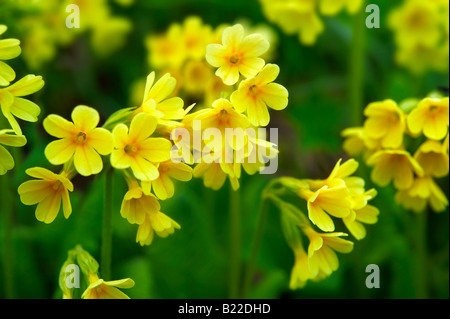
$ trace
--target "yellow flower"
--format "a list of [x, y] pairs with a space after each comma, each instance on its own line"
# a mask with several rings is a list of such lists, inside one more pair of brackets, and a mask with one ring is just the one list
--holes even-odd
[[268, 50], [270, 45], [261, 35], [255, 34], [244, 36], [244, 29], [242, 25], [238, 24], [224, 30], [222, 38], [222, 44], [211, 44], [207, 46], [206, 60], [213, 66], [219, 68], [215, 73], [223, 80], [226, 85], [233, 85], [238, 82], [240, 73], [247, 78], [255, 76], [263, 67], [265, 63], [260, 56]]
[[417, 135], [423, 132], [424, 135], [430, 139], [439, 140], [443, 139], [448, 134], [449, 120], [449, 97], [440, 99], [430, 98], [426, 98], [419, 102], [417, 106], [408, 116], [407, 120], [409, 129], [412, 134]]
[[302, 288], [306, 285], [307, 281], [314, 278], [311, 273], [309, 269], [309, 258], [303, 247], [300, 244], [294, 251], [295, 259], [295, 263], [292, 269], [290, 278], [290, 282], [289, 287], [293, 290], [297, 289]]
[[385, 148], [397, 148], [401, 146], [403, 142], [403, 138], [406, 127], [406, 122], [405, 117], [401, 109], [398, 107], [396, 102], [392, 100], [387, 100], [380, 102], [375, 102], [368, 105], [364, 112], [364, 113], [367, 118], [364, 124], [364, 129], [367, 136], [372, 139], [381, 140], [381, 146]]
[[216, 78], [213, 73], [211, 67], [203, 61], [190, 61], [185, 65], [183, 72], [183, 76], [185, 85], [182, 87], [189, 93], [195, 95], [199, 95], [204, 93], [206, 88], [211, 85], [210, 83]]
[[449, 156], [446, 152], [443, 146], [440, 142], [432, 140], [428, 140], [420, 146], [414, 155], [414, 157], [423, 169], [425, 175], [430, 175], [434, 177], [443, 177], [449, 174]]
[[160, 237], [164, 238], [174, 233], [175, 229], [181, 229], [180, 225], [172, 219], [166, 215], [160, 212], [155, 213], [146, 213], [144, 223], [139, 225], [136, 238], [136, 242], [139, 242], [141, 246], [148, 245], [152, 244], [153, 238], [155, 233]]
[[232, 175], [228, 175], [224, 172], [223, 168], [224, 166], [219, 163], [211, 162], [213, 163], [201, 163], [197, 164], [193, 171], [193, 177], [198, 178], [203, 177], [204, 186], [211, 189], [215, 190], [219, 190], [224, 184], [227, 178], [229, 178], [234, 190], [238, 189], [239, 187], [238, 177], [234, 174]]
[[145, 113], [139, 113], [132, 120], [129, 128], [124, 124], [117, 125], [113, 130], [114, 149], [111, 155], [111, 162], [112, 166], [118, 169], [124, 169], [131, 168], [135, 177], [140, 180], [145, 181], [155, 180], [159, 175], [157, 164], [165, 161], [169, 159], [172, 145], [170, 141], [164, 138], [152, 138], [150, 137], [155, 131], [157, 124], [156, 118]]
[[363, 239], [366, 235], [366, 230], [363, 224], [374, 224], [378, 221], [379, 209], [371, 205], [367, 204], [367, 201], [375, 197], [376, 196], [376, 192], [373, 188], [363, 194], [366, 202], [365, 204], [356, 208], [354, 206], [352, 214], [347, 217], [343, 218], [343, 222], [352, 235], [358, 240]]
[[346, 153], [352, 157], [357, 156], [363, 153], [364, 157], [370, 156], [374, 149], [379, 148], [379, 141], [375, 140], [368, 137], [363, 127], [356, 127], [352, 128], [348, 128], [342, 131], [341, 135], [346, 139], [343, 144], [343, 148]]
[[206, 51], [206, 47], [211, 41], [213, 36], [211, 27], [207, 25], [203, 25], [203, 23], [200, 17], [192, 16], [185, 19], [183, 26], [183, 39], [186, 50], [186, 54], [187, 58], [191, 58], [195, 60], [201, 60], [205, 55]]
[[353, 14], [357, 12], [360, 8], [362, 4], [362, 0], [319, 0], [319, 7], [321, 14], [329, 16], [332, 16], [337, 14], [345, 7], [349, 13]]
[[299, 195], [307, 201], [308, 215], [313, 224], [317, 226], [322, 230], [328, 232], [334, 231], [335, 227], [333, 220], [329, 215], [339, 218], [345, 218], [351, 213], [352, 203], [349, 190], [344, 184], [343, 186], [331, 187], [325, 186], [314, 192], [308, 189], [302, 188], [298, 191]]
[[411, 210], [417, 213], [423, 212], [426, 208], [428, 203], [435, 212], [441, 212], [445, 211], [449, 204], [445, 194], [430, 175], [415, 179], [415, 180], [410, 189], [404, 190], [400, 190], [395, 197], [396, 201], [407, 209]]
[[104, 57], [110, 54], [119, 48], [123, 46], [126, 41], [128, 35], [132, 28], [132, 23], [127, 19], [119, 17], [106, 17], [103, 21], [103, 23], [96, 24], [92, 31], [91, 44], [94, 50], [99, 56]]
[[186, 57], [186, 48], [184, 42], [182, 41], [183, 37], [183, 32], [182, 27], [178, 24], [172, 24], [169, 28], [166, 34], [157, 36], [151, 35], [146, 40], [146, 47], [150, 53], [149, 58], [149, 64], [156, 69], [169, 68], [179, 69]]
[[184, 163], [180, 162], [179, 163], [175, 163], [170, 160], [169, 161], [163, 162], [158, 165], [159, 177], [151, 182], [143, 182], [142, 185], [143, 188], [148, 195], [152, 188], [154, 193], [160, 200], [164, 200], [173, 197], [175, 189], [173, 184], [172, 178], [181, 181], [188, 181], [192, 179], [192, 168]]
[[401, 150], [380, 150], [368, 159], [367, 164], [374, 167], [371, 173], [371, 179], [380, 186], [387, 186], [393, 179], [395, 188], [402, 190], [410, 188], [414, 180], [414, 172], [418, 177], [423, 176], [423, 169], [419, 164], [407, 151]]
[[169, 97], [176, 87], [176, 79], [168, 73], [165, 75], [155, 83], [155, 72], [151, 72], [148, 76], [145, 88], [144, 97], [141, 106], [136, 111], [136, 113], [143, 112], [164, 120], [179, 120], [183, 118], [186, 112], [183, 108], [184, 104], [183, 100], [178, 97]]
[[100, 119], [99, 113], [91, 107], [81, 105], [74, 108], [71, 115], [73, 123], [55, 114], [50, 115], [44, 120], [43, 125], [46, 131], [51, 135], [60, 139], [49, 143], [45, 150], [45, 155], [50, 162], [55, 165], [64, 164], [73, 158], [75, 167], [79, 174], [86, 176], [100, 173], [103, 168], [103, 163], [100, 155], [109, 155], [113, 149], [113, 142], [111, 134], [108, 130], [96, 127], [99, 123]]
[[309, 270], [313, 276], [317, 276], [321, 271], [326, 277], [339, 268], [339, 263], [335, 250], [341, 253], [350, 253], [353, 249], [354, 243], [339, 237], [347, 236], [347, 234], [339, 232], [325, 234], [316, 232], [310, 227], [304, 227], [302, 229], [309, 239], [310, 243], [308, 247], [309, 266]]
[[231, 95], [231, 102], [238, 112], [242, 113], [246, 111], [251, 124], [255, 126], [267, 126], [270, 120], [268, 109], [268, 107], [275, 110], [282, 110], [287, 107], [288, 101], [288, 91], [281, 84], [271, 83], [278, 77], [280, 70], [276, 64], [267, 64], [255, 77], [242, 81], [239, 86], [238, 90]]
[[[10, 82], [14, 80], [16, 76], [14, 70], [10, 66], [3, 62], [1, 60], [9, 60], [14, 58], [20, 55], [21, 51], [20, 45], [20, 41], [17, 39], [0, 39], [0, 86], [7, 86]], [[6, 26], [0, 24], [0, 36], [7, 30]]]
[[21, 97], [32, 94], [40, 90], [44, 86], [44, 82], [41, 76], [27, 75], [15, 83], [5, 88], [0, 88], [0, 102], [1, 110], [3, 114], [9, 122], [16, 134], [21, 135], [22, 131], [15, 117], [31, 122], [35, 122], [39, 119], [36, 117], [40, 114], [40, 110], [39, 106], [32, 102]]
[[44, 168], [37, 167], [26, 170], [26, 172], [29, 176], [39, 179], [37, 180], [27, 181], [19, 186], [18, 191], [22, 203], [26, 205], [33, 205], [37, 204], [35, 215], [38, 220], [48, 224], [54, 221], [60, 210], [61, 202], [64, 215], [66, 219], [71, 215], [72, 209], [69, 196], [69, 191], [73, 192], [73, 184], [71, 183], [69, 173], [64, 171], [59, 174], [56, 174]]
[[127, 181], [129, 189], [125, 195], [122, 203], [120, 212], [122, 217], [127, 219], [129, 223], [134, 224], [143, 224], [145, 220], [145, 214], [157, 213], [160, 209], [160, 205], [156, 197], [148, 192], [144, 192], [140, 185], [136, 180], [127, 178]]
[[118, 289], [119, 288], [123, 289], [132, 288], [135, 284], [133, 280], [129, 278], [119, 280], [111, 281], [104, 281], [103, 279], [99, 279], [97, 275], [91, 274], [89, 277], [89, 285], [82, 295], [82, 299], [130, 299], [127, 295]]
[[4, 175], [8, 171], [14, 168], [15, 163], [13, 158], [6, 148], [5, 149], [1, 144], [14, 147], [20, 147], [24, 146], [27, 142], [26, 137], [22, 135], [15, 135], [13, 130], [6, 129], [4, 130], [0, 130], [0, 175]]

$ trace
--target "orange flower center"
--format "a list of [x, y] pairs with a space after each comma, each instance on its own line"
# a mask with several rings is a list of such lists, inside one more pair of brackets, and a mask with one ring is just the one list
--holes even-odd
[[124, 149], [127, 154], [129, 155], [133, 155], [137, 153], [138, 149], [138, 147], [134, 144], [127, 144]]
[[76, 143], [80, 144], [84, 144], [86, 142], [87, 138], [86, 134], [83, 132], [79, 132], [75, 137], [75, 139]]
[[229, 60], [231, 64], [235, 64], [239, 63], [240, 59], [239, 55], [237, 54], [232, 55], [229, 59]]
[[55, 192], [59, 192], [63, 190], [64, 188], [64, 184], [63, 186], [62, 182], [57, 180], [58, 181], [56, 181], [52, 184], [52, 188]]
[[438, 113], [439, 107], [435, 105], [431, 105], [429, 108], [429, 112], [432, 114], [434, 114]]

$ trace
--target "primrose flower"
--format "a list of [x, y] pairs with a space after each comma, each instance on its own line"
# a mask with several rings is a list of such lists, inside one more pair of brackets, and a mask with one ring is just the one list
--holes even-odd
[[368, 137], [363, 127], [352, 127], [343, 130], [341, 134], [345, 139], [343, 144], [343, 148], [346, 153], [351, 156], [355, 156], [360, 155], [362, 152], [365, 158], [371, 155], [371, 154], [375, 149], [379, 148], [379, 144], [377, 140], [372, 139]]
[[172, 145], [170, 141], [164, 138], [152, 138], [150, 137], [154, 132], [157, 126], [157, 119], [145, 113], [139, 113], [132, 120], [129, 128], [124, 124], [120, 124], [115, 127], [112, 132], [114, 144], [114, 149], [111, 155], [111, 162], [112, 166], [118, 169], [124, 169], [131, 168], [135, 177], [142, 181], [148, 181], [155, 180], [159, 175], [157, 167], [158, 163], [169, 160]]
[[238, 112], [242, 113], [246, 111], [251, 124], [255, 126], [268, 126], [270, 119], [268, 107], [275, 110], [282, 110], [286, 108], [288, 103], [288, 91], [281, 84], [272, 83], [278, 76], [280, 71], [279, 66], [272, 64], [267, 64], [256, 76], [248, 79], [241, 82], [237, 91], [233, 92], [231, 96], [231, 102]]
[[43, 125], [46, 131], [51, 135], [60, 139], [49, 143], [45, 150], [45, 155], [50, 162], [55, 165], [60, 165], [66, 163], [73, 158], [74, 165], [79, 174], [86, 176], [100, 173], [103, 168], [103, 162], [100, 155], [109, 155], [113, 149], [113, 140], [110, 132], [106, 129], [97, 127], [100, 120], [99, 112], [90, 107], [81, 105], [74, 108], [71, 115], [73, 123], [58, 115], [51, 114], [44, 120]]
[[368, 105], [363, 113], [367, 118], [364, 124], [364, 130], [368, 137], [374, 139], [381, 141], [381, 146], [385, 148], [397, 148], [401, 146], [403, 142], [403, 138], [406, 127], [406, 120], [402, 110], [397, 105], [395, 101], [391, 100], [387, 100], [380, 102], [375, 102]]
[[242, 25], [238, 24], [227, 28], [223, 31], [222, 40], [222, 44], [211, 44], [207, 46], [206, 60], [213, 66], [219, 68], [215, 73], [223, 80], [226, 85], [233, 85], [238, 82], [240, 73], [247, 78], [255, 76], [264, 66], [265, 62], [260, 56], [264, 54], [269, 48], [270, 44], [264, 37], [258, 34], [254, 34], [246, 36], [244, 34], [244, 29]]
[[18, 191], [22, 203], [26, 205], [37, 205], [35, 214], [37, 219], [47, 224], [53, 222], [60, 210], [62, 204], [63, 213], [66, 220], [71, 215], [72, 209], [69, 196], [69, 192], [73, 192], [73, 185], [70, 180], [70, 173], [63, 171], [59, 174], [56, 174], [44, 168], [37, 167], [26, 170], [28, 175], [39, 180], [26, 181], [18, 187]]
[[[198, 178], [203, 177], [204, 186], [211, 189], [215, 190], [219, 190], [224, 184], [227, 178], [228, 177], [233, 188], [235, 190], [239, 189], [239, 184], [238, 179], [240, 176], [240, 171], [238, 168], [234, 174], [234, 168], [240, 167], [239, 164], [233, 167], [233, 170], [228, 169], [228, 168], [220, 163], [213, 162], [211, 163], [201, 163], [197, 164], [193, 171], [193, 177]], [[223, 167], [225, 167], [225, 172], [223, 168]], [[225, 173], [228, 172], [229, 174]], [[233, 171], [233, 173], [230, 172]]]
[[310, 227], [305, 227], [301, 229], [307, 236], [310, 242], [308, 249], [309, 265], [309, 269], [312, 275], [315, 276], [320, 272], [327, 276], [339, 268], [339, 263], [335, 250], [341, 253], [350, 253], [353, 249], [354, 243], [350, 241], [341, 238], [339, 237], [347, 236], [347, 234], [339, 232], [325, 234], [316, 232]]
[[338, 14], [342, 9], [346, 8], [349, 13], [352, 14], [356, 13], [360, 8], [362, 4], [362, 0], [319, 0], [319, 9], [321, 13], [322, 14], [326, 16], [333, 16]]
[[6, 88], [0, 88], [0, 104], [2, 113], [9, 122], [12, 128], [19, 136], [23, 133], [16, 119], [16, 117], [23, 120], [31, 122], [36, 122], [40, 113], [40, 109], [38, 105], [28, 100], [20, 97], [32, 94], [40, 90], [44, 86], [44, 82], [41, 76], [28, 75]]
[[393, 179], [394, 185], [397, 189], [407, 189], [412, 186], [414, 179], [414, 172], [418, 177], [423, 176], [423, 169], [419, 164], [407, 151], [401, 150], [381, 150], [372, 155], [366, 163], [370, 166], [374, 166], [371, 175], [372, 180], [378, 185], [383, 187], [388, 185]]
[[122, 217], [127, 219], [129, 223], [134, 224], [144, 224], [146, 214], [157, 213], [161, 208], [159, 203], [155, 196], [148, 192], [144, 192], [140, 185], [136, 180], [127, 178], [127, 181], [129, 189], [125, 195], [122, 203], [120, 212]]
[[186, 18], [183, 24], [183, 39], [185, 47], [186, 53], [187, 58], [191, 58], [195, 60], [201, 60], [205, 55], [206, 47], [210, 42], [213, 36], [212, 30], [210, 26], [204, 25], [200, 17], [193, 16]]
[[414, 155], [414, 157], [423, 169], [425, 175], [430, 175], [437, 178], [446, 176], [449, 172], [449, 156], [440, 142], [432, 140], [428, 140], [420, 146]]
[[160, 212], [155, 213], [149, 213], [145, 214], [145, 219], [143, 224], [139, 225], [136, 238], [136, 242], [139, 242], [141, 246], [147, 245], [147, 246], [151, 244], [155, 233], [160, 237], [164, 238], [174, 233], [175, 229], [181, 229], [180, 225], [172, 219], [166, 215]]
[[21, 147], [26, 145], [27, 141], [26, 137], [22, 135], [15, 135], [13, 130], [6, 129], [4, 130], [0, 130], [0, 175], [4, 175], [8, 171], [14, 168], [15, 163], [13, 158], [6, 148], [3, 147], [2, 144], [8, 146], [17, 147]]
[[194, 95], [199, 95], [205, 93], [205, 86], [210, 86], [212, 81], [216, 78], [222, 83], [222, 82], [219, 78], [215, 77], [211, 68], [206, 62], [202, 61], [190, 61], [185, 65], [183, 72], [184, 83], [183, 88], [188, 92]]
[[295, 262], [291, 272], [289, 287], [293, 290], [302, 288], [306, 285], [307, 281], [314, 278], [309, 269], [309, 258], [303, 247], [300, 244], [295, 250], [294, 248]]
[[150, 182], [143, 182], [142, 185], [143, 188], [148, 195], [152, 188], [154, 193], [160, 200], [164, 200], [173, 197], [175, 189], [172, 179], [175, 179], [181, 181], [188, 181], [192, 179], [192, 168], [188, 165], [181, 162], [175, 163], [171, 160], [160, 163], [158, 167], [159, 174], [158, 178]]
[[412, 110], [407, 119], [408, 127], [411, 133], [415, 135], [422, 133], [428, 138], [436, 140], [443, 140], [448, 133], [449, 123], [449, 97], [440, 99], [430, 98], [426, 98], [420, 101], [416, 108]]
[[308, 213], [309, 218], [313, 224], [318, 226], [322, 230], [328, 232], [334, 231], [335, 226], [333, 221], [329, 215], [339, 218], [344, 218], [351, 214], [352, 202], [350, 198], [350, 193], [348, 189], [345, 185], [330, 188], [326, 185], [314, 192], [305, 188], [301, 188], [298, 192], [300, 197], [304, 198], [307, 201]]
[[127, 295], [118, 289], [119, 288], [123, 289], [132, 288], [135, 284], [133, 280], [129, 278], [119, 280], [111, 281], [105, 281], [101, 279], [95, 274], [91, 274], [88, 279], [89, 281], [89, 285], [82, 295], [82, 299], [130, 299]]
[[[20, 41], [17, 39], [1, 39], [0, 42], [0, 86], [7, 86], [10, 82], [14, 80], [16, 75], [13, 69], [8, 65], [1, 60], [9, 60], [15, 58], [20, 55], [21, 51], [20, 45]], [[0, 36], [7, 30], [6, 26], [0, 24]]]

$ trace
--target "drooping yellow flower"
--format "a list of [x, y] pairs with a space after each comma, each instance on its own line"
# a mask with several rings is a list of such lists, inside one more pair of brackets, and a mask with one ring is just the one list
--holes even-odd
[[163, 162], [158, 166], [159, 176], [158, 178], [150, 182], [143, 182], [142, 185], [143, 188], [147, 194], [152, 190], [157, 197], [161, 200], [164, 200], [173, 197], [175, 188], [172, 178], [181, 181], [188, 181], [192, 179], [192, 168], [188, 165], [182, 162], [176, 163], [172, 162], [172, 160], [168, 160], [170, 161]]
[[6, 88], [0, 88], [0, 102], [1, 110], [3, 114], [9, 122], [12, 128], [19, 136], [23, 133], [16, 119], [16, 117], [23, 120], [31, 122], [36, 122], [40, 113], [40, 109], [38, 105], [28, 100], [21, 97], [33, 94], [38, 91], [44, 86], [44, 82], [41, 76], [28, 75]]
[[115, 127], [113, 131], [114, 149], [111, 155], [111, 162], [112, 166], [118, 169], [124, 169], [131, 168], [135, 177], [140, 180], [145, 181], [155, 180], [159, 175], [157, 164], [169, 160], [172, 145], [170, 141], [164, 138], [152, 138], [151, 136], [155, 131], [157, 124], [157, 119], [145, 113], [139, 113], [132, 120], [129, 128], [124, 124], [120, 124]]
[[268, 111], [268, 107], [275, 110], [282, 110], [286, 108], [288, 104], [288, 92], [285, 87], [276, 83], [271, 83], [278, 77], [280, 70], [278, 66], [274, 64], [267, 64], [257, 75], [241, 82], [237, 91], [233, 92], [231, 96], [231, 102], [238, 112], [242, 113], [246, 111], [251, 124], [255, 126], [267, 126], [270, 120], [270, 116]]
[[310, 271], [309, 266], [309, 258], [303, 247], [300, 244], [294, 251], [295, 258], [295, 262], [291, 272], [289, 287], [293, 290], [302, 288], [306, 285], [307, 281], [314, 278]]
[[[221, 163], [211, 162], [213, 163], [201, 163], [197, 164], [193, 171], [193, 176], [196, 178], [203, 178], [204, 186], [211, 189], [215, 190], [219, 190], [224, 184], [227, 178], [228, 177], [233, 188], [236, 191], [239, 187], [239, 183], [238, 179], [241, 175], [237, 176], [235, 173], [231, 174], [227, 174], [222, 167], [226, 167], [226, 165], [221, 165]], [[232, 170], [226, 169], [227, 172], [234, 171], [234, 169]], [[241, 172], [238, 169], [237, 172]], [[240, 164], [235, 165], [239, 166]]]
[[53, 222], [60, 210], [62, 203], [62, 209], [66, 220], [71, 215], [72, 209], [70, 201], [69, 192], [73, 192], [73, 185], [70, 179], [70, 175], [68, 172], [64, 171], [59, 174], [56, 174], [44, 168], [37, 167], [26, 170], [26, 174], [39, 180], [26, 181], [18, 187], [18, 191], [22, 203], [26, 205], [37, 205], [35, 214], [37, 219], [47, 224]]
[[141, 246], [148, 245], [152, 244], [153, 238], [155, 233], [160, 237], [164, 238], [174, 233], [175, 229], [181, 229], [180, 225], [172, 219], [166, 215], [160, 212], [155, 213], [149, 213], [145, 214], [145, 219], [143, 224], [139, 225], [136, 238], [136, 242], [139, 242]]
[[[7, 64], [1, 60], [9, 60], [15, 58], [20, 55], [21, 51], [20, 45], [20, 41], [17, 39], [1, 39], [0, 42], [0, 86], [7, 86], [10, 82], [14, 80], [16, 75], [13, 69]], [[6, 26], [0, 24], [0, 37], [7, 30]]]
[[415, 135], [422, 133], [428, 138], [436, 140], [443, 140], [448, 133], [449, 121], [449, 97], [440, 99], [432, 98], [426, 98], [420, 101], [416, 108], [412, 110], [407, 119], [408, 127], [411, 133]]
[[338, 258], [335, 251], [342, 253], [350, 253], [353, 249], [354, 243], [348, 240], [343, 239], [339, 237], [347, 236], [347, 234], [339, 232], [331, 233], [319, 233], [315, 231], [310, 227], [304, 227], [302, 229], [309, 239], [310, 243], [308, 247], [309, 266], [309, 270], [313, 276], [317, 276], [320, 272], [327, 276], [339, 268], [339, 263]]
[[428, 140], [420, 146], [414, 155], [414, 157], [423, 169], [425, 175], [430, 175], [437, 178], [446, 176], [449, 172], [449, 156], [440, 142], [432, 140]]
[[89, 285], [82, 295], [82, 299], [130, 299], [127, 295], [117, 288], [125, 289], [132, 288], [135, 284], [133, 280], [129, 278], [119, 280], [111, 281], [105, 281], [101, 279], [95, 274], [91, 274], [88, 279], [89, 281]]
[[4, 130], [0, 130], [0, 175], [4, 175], [8, 171], [14, 168], [15, 163], [13, 158], [6, 148], [3, 147], [2, 144], [8, 146], [16, 147], [20, 147], [24, 146], [27, 142], [26, 136], [20, 135], [15, 135], [13, 130], [6, 129]]
[[158, 213], [161, 207], [158, 201], [154, 195], [144, 191], [136, 180], [128, 178], [127, 177], [127, 181], [129, 189], [125, 195], [122, 203], [120, 212], [122, 217], [127, 219], [129, 223], [134, 224], [143, 224], [145, 220], [145, 215]]
[[183, 108], [184, 104], [183, 100], [178, 97], [170, 97], [176, 86], [176, 79], [168, 73], [165, 75], [155, 83], [155, 72], [152, 72], [148, 75], [142, 104], [136, 111], [136, 113], [143, 112], [163, 120], [179, 120], [183, 118], [186, 112]]
[[244, 35], [244, 29], [242, 25], [238, 24], [227, 28], [223, 31], [222, 40], [222, 44], [211, 44], [207, 46], [206, 60], [213, 66], [219, 68], [215, 73], [223, 80], [226, 85], [233, 85], [238, 82], [240, 73], [247, 78], [255, 76], [263, 67], [265, 63], [260, 56], [268, 50], [270, 45], [260, 34]]
[[300, 197], [304, 198], [307, 202], [308, 211], [308, 215], [311, 222], [322, 230], [327, 232], [331, 232], [335, 230], [335, 225], [332, 219], [329, 215], [339, 218], [344, 218], [351, 214], [352, 204], [349, 189], [344, 185], [341, 186], [333, 187], [324, 186], [315, 192], [305, 188], [301, 188], [298, 192]]
[[380, 102], [375, 102], [368, 105], [363, 113], [367, 118], [364, 124], [364, 130], [368, 137], [374, 139], [381, 141], [381, 146], [385, 148], [397, 148], [401, 146], [403, 142], [403, 139], [406, 126], [406, 120], [402, 110], [398, 107], [396, 102], [392, 100], [387, 100]]
[[423, 212], [429, 203], [434, 212], [441, 212], [445, 211], [449, 204], [448, 200], [445, 194], [431, 176], [425, 176], [423, 177], [417, 178], [409, 189], [398, 191], [395, 197], [396, 201], [404, 207], [417, 213]]
[[423, 169], [415, 159], [405, 150], [380, 150], [368, 159], [367, 164], [374, 167], [371, 173], [371, 179], [378, 185], [383, 187], [388, 185], [393, 179], [394, 185], [397, 189], [403, 190], [410, 188], [414, 180], [414, 173], [418, 176], [423, 176]]
[[107, 129], [96, 127], [99, 123], [100, 119], [99, 113], [94, 109], [88, 106], [78, 105], [72, 112], [71, 116], [73, 123], [58, 115], [51, 114], [44, 120], [43, 125], [46, 131], [51, 135], [60, 139], [49, 143], [45, 150], [45, 155], [50, 162], [55, 165], [64, 164], [73, 158], [75, 167], [79, 174], [86, 176], [100, 173], [103, 168], [103, 162], [100, 155], [109, 155], [113, 149], [113, 141], [111, 133]]
[[351, 127], [343, 130], [341, 134], [345, 139], [343, 146], [344, 151], [350, 156], [354, 157], [360, 155], [362, 152], [365, 158], [371, 155], [373, 151], [378, 149], [380, 146], [378, 141], [368, 137], [363, 127]]

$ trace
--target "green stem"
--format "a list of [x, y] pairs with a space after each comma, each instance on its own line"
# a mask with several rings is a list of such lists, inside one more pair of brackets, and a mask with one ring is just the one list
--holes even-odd
[[261, 198], [258, 216], [258, 220], [257, 225], [252, 242], [250, 254], [244, 276], [244, 281], [242, 295], [243, 298], [246, 298], [249, 292], [253, 279], [255, 266], [260, 249], [262, 242], [265, 227], [267, 218], [268, 210], [268, 206], [267, 204], [268, 200], [263, 191], [263, 195]]
[[240, 272], [241, 272], [240, 265], [240, 244], [241, 240], [240, 231], [240, 222], [239, 199], [239, 192], [233, 190], [230, 186], [230, 279], [229, 294], [229, 298], [234, 299], [238, 298], [239, 294]]
[[416, 248], [416, 276], [415, 274], [416, 282], [416, 297], [419, 299], [427, 299], [428, 295], [427, 272], [428, 274], [427, 260], [428, 256], [427, 255], [427, 215], [428, 211], [426, 209], [424, 212], [420, 213], [415, 216], [414, 221], [416, 224], [416, 233], [414, 237], [416, 240], [415, 246]]
[[364, 102], [364, 61], [366, 45], [365, 36], [366, 29], [365, 22], [365, 1], [363, 0], [360, 11], [353, 16], [353, 34], [350, 51], [350, 66], [349, 91], [350, 113], [350, 126], [361, 126], [363, 118], [362, 110]]
[[101, 269], [102, 278], [106, 280], [111, 280], [111, 270], [112, 248], [112, 225], [113, 203], [113, 172], [110, 168], [105, 170], [104, 175], [105, 182], [104, 187], [104, 197], [103, 218], [102, 235], [101, 258]]
[[14, 256], [12, 236], [13, 219], [12, 212], [10, 185], [10, 178], [9, 174], [5, 174], [4, 176], [0, 176], [0, 196], [2, 205], [1, 209], [4, 213], [4, 231], [3, 254], [4, 279], [5, 295], [7, 299], [14, 299]]

